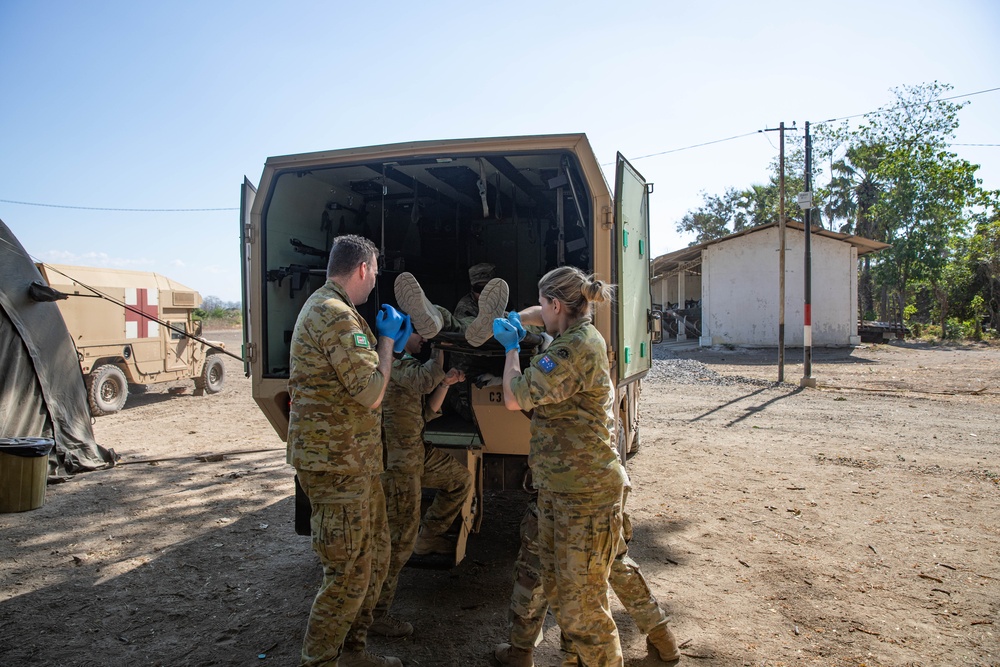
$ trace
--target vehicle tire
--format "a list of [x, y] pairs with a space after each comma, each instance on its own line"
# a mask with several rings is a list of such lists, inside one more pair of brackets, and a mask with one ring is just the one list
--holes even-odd
[[635, 428], [635, 432], [632, 436], [632, 449], [628, 450], [628, 454], [624, 455], [627, 460], [639, 453], [639, 428], [637, 425]]
[[219, 355], [214, 354], [208, 356], [205, 361], [201, 375], [194, 380], [196, 389], [197, 390], [210, 394], [218, 393], [222, 389], [225, 378], [225, 369], [224, 364]]
[[116, 366], [109, 364], [97, 367], [88, 377], [88, 399], [92, 415], [97, 416], [107, 415], [120, 411], [125, 405], [128, 395], [128, 384], [124, 373]]
[[619, 417], [616, 427], [616, 436], [617, 438], [616, 447], [620, 462], [624, 466], [628, 457], [626, 439], [624, 425], [621, 419]]

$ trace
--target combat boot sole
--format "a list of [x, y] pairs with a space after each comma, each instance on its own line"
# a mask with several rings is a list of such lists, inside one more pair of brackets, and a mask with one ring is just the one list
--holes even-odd
[[440, 331], [443, 326], [443, 318], [438, 310], [426, 297], [416, 278], [410, 273], [404, 272], [397, 277], [394, 283], [394, 293], [400, 309], [409, 316], [416, 332], [422, 337], [428, 340], [433, 339]]
[[493, 319], [504, 317], [509, 295], [509, 288], [506, 282], [499, 278], [494, 278], [485, 285], [479, 299], [479, 313], [473, 322], [469, 324], [465, 332], [466, 340], [474, 347], [479, 347], [493, 336]]

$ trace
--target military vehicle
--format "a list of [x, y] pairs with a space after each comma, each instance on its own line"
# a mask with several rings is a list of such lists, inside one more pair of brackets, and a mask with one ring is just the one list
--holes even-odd
[[154, 383], [193, 379], [196, 393], [216, 394], [224, 385], [225, 369], [219, 352], [225, 350], [222, 342], [201, 340], [201, 323], [194, 320], [193, 313], [202, 303], [198, 292], [156, 273], [38, 263], [37, 267], [50, 288], [68, 297], [58, 299], [57, 304], [77, 349], [80, 366], [86, 382], [91, 413], [96, 416], [114, 413], [124, 408], [131, 384], [134, 391]]
[[[299, 310], [310, 293], [324, 283], [326, 261], [333, 237], [349, 232], [366, 236], [381, 250], [376, 290], [359, 310], [372, 326], [379, 303], [395, 303], [392, 285], [402, 271], [414, 273], [431, 301], [451, 309], [470, 288], [467, 268], [481, 262], [490, 262], [510, 286], [509, 310], [538, 304], [538, 278], [557, 265], [573, 265], [618, 285], [616, 303], [597, 309], [595, 324], [606, 340], [616, 389], [618, 447], [623, 458], [637, 443], [639, 381], [651, 367], [651, 341], [660, 334], [660, 315], [651, 308], [648, 204], [652, 186], [619, 154], [617, 158], [615, 190], [611, 191], [585, 134], [426, 141], [267, 158], [258, 187], [245, 178], [242, 191], [242, 239], [244, 255], [244, 351], [253, 397], [279, 435], [286, 439], [289, 413], [288, 374], [290, 339]], [[492, 339], [480, 348], [465, 347], [461, 336], [443, 334], [431, 343], [447, 351], [446, 367], [462, 362], [469, 370], [464, 390], [471, 412], [455, 407], [427, 425], [426, 441], [451, 452], [475, 474], [476, 494], [464, 510], [455, 562], [461, 560], [467, 535], [480, 527], [483, 489], [523, 488], [527, 481], [529, 415], [505, 409], [500, 382], [504, 360], [503, 348]], [[535, 350], [522, 348], [524, 365]]]

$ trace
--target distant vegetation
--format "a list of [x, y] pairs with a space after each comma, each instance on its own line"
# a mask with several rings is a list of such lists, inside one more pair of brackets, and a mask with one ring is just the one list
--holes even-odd
[[241, 302], [225, 302], [214, 296], [208, 296], [203, 299], [202, 307], [194, 311], [194, 319], [202, 322], [204, 330], [217, 329], [237, 328], [242, 326]]
[[[968, 162], [951, 150], [960, 111], [968, 102], [952, 102], [951, 86], [937, 82], [893, 89], [897, 99], [853, 124], [825, 122], [813, 125], [812, 162], [815, 190], [813, 223], [837, 232], [874, 239], [889, 244], [889, 248], [860, 260], [858, 284], [859, 313], [863, 319], [906, 323], [916, 337], [948, 340], [997, 338], [1000, 327], [1000, 190], [985, 189], [977, 173], [979, 166]], [[678, 232], [696, 234], [695, 244], [777, 220], [780, 199], [778, 166], [774, 164], [770, 181], [743, 189], [729, 188], [721, 195], [703, 193], [704, 205], [687, 213], [677, 225]], [[805, 162], [801, 133], [792, 133], [788, 141], [794, 145], [786, 162], [785, 213], [790, 220], [800, 215], [795, 196], [804, 189]]]

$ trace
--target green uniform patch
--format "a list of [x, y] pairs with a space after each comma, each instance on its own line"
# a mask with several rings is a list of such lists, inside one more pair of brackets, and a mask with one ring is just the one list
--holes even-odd
[[355, 333], [354, 338], [355, 346], [369, 348], [369, 343], [368, 339], [366, 335], [362, 333]]

